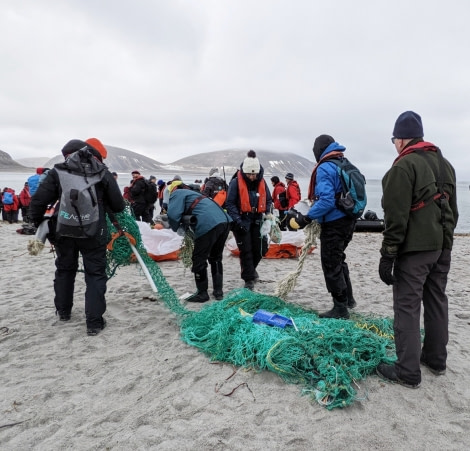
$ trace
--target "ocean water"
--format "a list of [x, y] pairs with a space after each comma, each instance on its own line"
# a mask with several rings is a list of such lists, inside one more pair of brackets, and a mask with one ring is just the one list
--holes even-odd
[[[457, 184], [457, 199], [459, 211], [459, 221], [456, 230], [457, 233], [470, 233], [470, 182], [466, 181], [459, 181]], [[368, 199], [368, 204], [365, 210], [370, 210], [375, 211], [379, 218], [383, 218], [383, 211], [381, 207], [382, 188], [380, 180], [367, 180], [366, 187]], [[18, 173], [0, 172], [0, 188], [9, 187], [14, 189], [18, 195], [31, 173]], [[185, 183], [193, 183], [198, 179], [204, 180], [207, 174], [189, 173], [180, 173]], [[306, 197], [309, 182], [309, 178], [299, 178], [298, 181], [301, 189], [302, 197]], [[118, 181], [121, 190], [129, 183], [131, 176], [127, 174], [119, 174]], [[166, 181], [171, 180], [175, 174], [171, 173], [154, 174], [158, 179], [160, 178]], [[271, 184], [269, 178], [265, 178], [271, 190]], [[227, 174], [227, 182], [232, 175]]]

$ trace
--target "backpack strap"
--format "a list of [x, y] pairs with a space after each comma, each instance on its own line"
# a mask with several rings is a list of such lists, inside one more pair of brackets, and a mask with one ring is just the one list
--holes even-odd
[[[416, 203], [411, 206], [410, 211], [413, 212], [425, 207], [431, 204], [435, 201], [439, 201], [441, 209], [441, 225], [445, 230], [445, 211], [446, 203], [450, 200], [450, 195], [444, 189], [444, 180], [443, 175], [445, 170], [444, 165], [444, 159], [440, 149], [436, 146], [436, 150], [438, 162], [438, 173], [436, 177], [437, 191], [435, 194], [423, 200]], [[429, 161], [430, 155], [427, 151], [418, 150], [414, 151], [419, 154], [425, 156], [423, 157]]]
[[208, 197], [204, 195], [200, 195], [200, 196], [194, 199], [189, 208], [185, 211], [185, 215], [192, 215], [192, 213], [194, 209], [197, 205], [203, 198], [207, 198]]

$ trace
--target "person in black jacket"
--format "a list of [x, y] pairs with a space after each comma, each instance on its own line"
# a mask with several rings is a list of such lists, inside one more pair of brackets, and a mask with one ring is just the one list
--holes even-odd
[[[82, 255], [86, 283], [85, 302], [85, 308], [87, 331], [87, 335], [96, 335], [107, 325], [103, 315], [106, 309], [105, 295], [107, 278], [106, 273], [106, 248], [107, 242], [106, 211], [116, 213], [124, 210], [125, 204], [116, 180], [102, 163], [102, 159], [107, 157], [107, 150], [97, 138], [91, 138], [85, 142], [80, 140], [71, 140], [62, 148], [62, 153], [66, 159], [64, 163], [56, 164], [38, 188], [31, 200], [30, 209], [31, 219], [37, 228], [42, 221], [48, 205], [52, 205], [61, 198], [62, 188], [58, 170], [79, 173], [81, 165], [72, 166], [72, 155], [80, 150], [80, 159], [86, 155], [87, 160], [81, 160], [84, 164], [94, 158], [101, 162], [97, 165], [104, 174], [100, 182], [96, 183], [96, 192], [99, 208], [98, 230], [95, 236], [83, 238], [73, 238], [51, 233], [50, 240], [53, 242], [57, 256], [55, 263], [56, 267], [54, 284], [56, 313], [61, 321], [70, 321], [73, 304], [74, 285], [78, 266], [79, 253]], [[56, 229], [49, 227], [52, 233]]]
[[263, 219], [263, 215], [271, 213], [272, 200], [270, 191], [263, 177], [264, 171], [254, 150], [250, 150], [240, 167], [230, 182], [226, 202], [226, 208], [233, 221], [233, 231], [240, 254], [241, 277], [244, 281], [247, 289], [254, 290], [255, 283], [259, 278], [256, 268], [261, 260], [268, 250], [268, 242], [266, 236], [261, 236], [261, 227]]
[[140, 173], [140, 172], [136, 170], [131, 173], [132, 177], [132, 181], [129, 190], [131, 197], [131, 206], [135, 216], [137, 220], [140, 220], [144, 222], [151, 223], [151, 218], [149, 214], [149, 207], [145, 199], [146, 184], [145, 179]]
[[209, 176], [204, 185], [202, 192], [202, 194], [215, 200], [220, 206], [224, 208], [225, 202], [226, 194], [228, 187], [225, 181], [221, 176], [219, 172], [218, 168], [212, 168], [209, 173]]

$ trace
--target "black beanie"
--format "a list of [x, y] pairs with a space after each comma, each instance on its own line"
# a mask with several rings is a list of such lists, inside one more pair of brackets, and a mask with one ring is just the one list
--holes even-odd
[[412, 111], [407, 111], [401, 114], [400, 114], [395, 123], [393, 133], [393, 137], [401, 139], [420, 138], [424, 137], [423, 127], [422, 123], [421, 118], [418, 114]]
[[68, 142], [62, 149], [62, 153], [64, 157], [73, 153], [85, 147], [85, 148], [88, 147], [87, 143], [83, 141], [77, 139], [73, 139]]
[[329, 135], [324, 134], [319, 136], [315, 139], [315, 140], [313, 148], [313, 152], [316, 160], [317, 162], [319, 161], [322, 154], [327, 147], [331, 144], [335, 142], [334, 138]]

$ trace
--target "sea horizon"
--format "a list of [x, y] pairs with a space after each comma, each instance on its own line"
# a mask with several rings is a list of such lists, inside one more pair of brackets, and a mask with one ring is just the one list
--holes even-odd
[[[468, 181], [457, 181], [457, 200], [459, 211], [459, 220], [454, 233], [470, 233], [470, 187]], [[375, 212], [379, 218], [383, 218], [383, 211], [381, 205], [382, 191], [381, 180], [377, 179], [366, 179], [366, 189], [368, 200], [366, 211], [370, 210]], [[0, 188], [8, 187], [14, 189], [16, 194], [19, 194], [28, 178], [34, 172], [0, 172]], [[174, 175], [181, 175], [185, 183], [195, 183], [196, 179], [204, 181], [207, 176], [204, 172], [184, 171], [165, 172], [161, 171], [160, 174], [154, 173], [142, 174], [145, 176], [155, 175], [156, 179], [161, 179], [166, 182], [172, 179]], [[131, 178], [130, 173], [122, 173], [118, 172], [118, 183], [122, 192], [124, 187], [128, 185]], [[309, 177], [299, 177], [297, 180], [301, 190], [302, 198], [306, 197], [309, 181]], [[270, 182], [270, 176], [264, 176], [267, 183], [272, 192], [272, 186]], [[227, 184], [232, 177], [232, 173], [226, 173]]]

